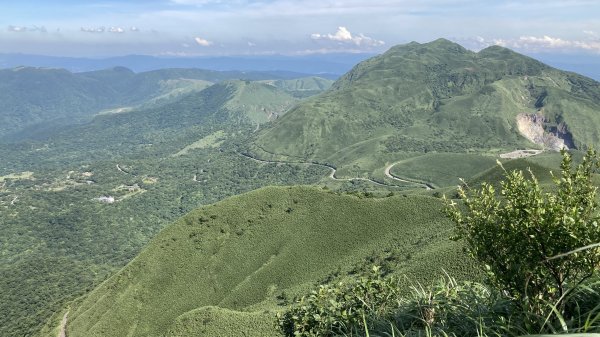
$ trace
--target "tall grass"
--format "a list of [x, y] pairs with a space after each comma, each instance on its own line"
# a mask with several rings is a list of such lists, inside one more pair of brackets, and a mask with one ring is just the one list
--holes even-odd
[[[453, 337], [512, 337], [537, 334], [600, 333], [600, 276], [578, 286], [563, 299], [566, 304], [564, 310], [560, 311], [557, 303], [547, 303], [541, 313], [533, 313], [525, 310], [526, 306], [502, 293], [483, 284], [475, 282], [457, 282], [454, 278], [447, 276], [434, 285], [427, 287], [417, 283], [412, 285], [408, 294], [384, 290], [400, 286], [404, 281], [391, 278], [382, 278], [374, 274], [367, 277], [363, 276], [328, 290], [337, 295], [335, 300], [321, 295], [303, 298], [301, 305], [290, 310], [279, 318], [279, 324], [287, 323], [286, 330], [281, 330], [288, 336], [327, 336], [420, 337], [446, 336]], [[357, 299], [353, 297], [357, 288], [364, 289], [371, 281], [367, 281], [370, 276], [379, 284], [385, 284], [385, 288], [371, 289], [379, 300], [377, 303], [368, 302], [352, 317], [343, 314], [336, 315], [331, 304], [336, 303], [337, 308], [345, 306], [344, 299], [349, 303], [356, 303]], [[310, 323], [317, 311], [321, 313], [318, 327]], [[326, 312], [330, 317], [321, 317]]]

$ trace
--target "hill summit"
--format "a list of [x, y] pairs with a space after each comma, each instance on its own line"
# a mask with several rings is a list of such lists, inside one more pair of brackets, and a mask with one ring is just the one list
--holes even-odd
[[256, 143], [258, 151], [326, 162], [339, 166], [355, 164], [358, 157], [369, 156], [376, 161], [394, 154], [436, 152], [495, 151], [531, 147], [551, 149], [582, 147], [587, 144], [600, 145], [598, 130], [600, 105], [600, 83], [579, 75], [555, 69], [531, 58], [499, 46], [493, 46], [474, 53], [444, 38], [423, 44], [414, 42], [393, 47], [385, 53], [360, 63], [336, 82], [329, 91], [300, 104], [259, 135]]

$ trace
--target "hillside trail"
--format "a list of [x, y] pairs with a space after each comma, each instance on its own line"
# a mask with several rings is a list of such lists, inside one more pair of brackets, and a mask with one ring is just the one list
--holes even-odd
[[59, 334], [58, 333], [57, 337], [66, 337], [66, 328], [69, 311], [67, 311], [64, 315], [62, 320], [61, 322]]
[[[356, 180], [365, 181], [381, 186], [392, 187], [399, 187], [401, 186], [392, 185], [381, 183], [372, 179], [359, 177], [353, 178], [338, 178], [334, 175], [336, 175], [337, 169], [330, 165], [321, 163], [311, 162], [295, 162], [277, 161], [260, 159], [244, 153], [238, 152], [238, 154], [246, 158], [262, 163], [289, 164], [314, 165], [329, 168], [331, 172], [328, 177], [333, 180], [338, 181], [352, 181]], [[389, 175], [389, 168], [386, 168], [386, 175], [391, 178], [398, 181], [411, 184], [415, 184], [420, 185], [424, 188], [431, 189], [430, 185], [401, 179], [393, 176]]]
[[402, 182], [407, 183], [416, 184], [427, 190], [431, 190], [435, 188], [434, 187], [431, 183], [426, 183], [408, 180], [404, 179], [392, 174], [390, 171], [394, 166], [403, 162], [404, 161], [400, 161], [390, 164], [385, 167], [384, 172], [385, 176], [391, 179]]

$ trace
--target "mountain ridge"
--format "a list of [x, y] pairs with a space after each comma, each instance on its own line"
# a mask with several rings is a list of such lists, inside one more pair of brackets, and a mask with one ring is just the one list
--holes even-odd
[[[357, 151], [372, 154], [372, 160], [383, 166], [382, 157], [420, 154], [433, 151], [444, 152], [474, 151], [478, 152], [503, 151], [540, 146], [530, 142], [518, 132], [516, 117], [522, 113], [532, 114], [539, 113], [546, 115], [545, 131], [553, 133], [559, 124], [564, 125], [575, 146], [600, 145], [600, 135], [589, 127], [600, 123], [600, 116], [593, 111], [600, 110], [600, 83], [573, 73], [560, 71], [531, 58], [499, 46], [492, 46], [476, 53], [446, 39], [439, 39], [425, 44], [412, 43], [393, 47], [385, 53], [360, 63], [334, 83], [329, 91], [305, 101], [258, 135], [255, 150], [259, 155], [262, 150], [281, 155], [328, 162], [340, 166], [361, 166], [359, 158], [342, 158], [338, 153], [362, 144]], [[370, 171], [374, 166], [365, 167], [363, 162], [363, 171]]]

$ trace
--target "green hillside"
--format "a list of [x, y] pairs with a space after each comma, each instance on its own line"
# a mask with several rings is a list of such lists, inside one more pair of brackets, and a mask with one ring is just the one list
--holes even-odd
[[225, 106], [228, 110], [240, 113], [248, 117], [253, 123], [262, 124], [284, 115], [298, 100], [289, 93], [279, 88], [263, 83], [247, 81], [232, 81], [227, 84], [235, 93], [228, 101]]
[[282, 77], [266, 72], [240, 72], [234, 71], [222, 72], [197, 69], [168, 69], [146, 72], [137, 74], [126, 68], [120, 67], [98, 71], [79, 73], [73, 73], [60, 69], [21, 67], [0, 70], [0, 100], [3, 104], [0, 110], [0, 139], [12, 140], [26, 138], [30, 136], [43, 137], [66, 125], [88, 121], [90, 117], [98, 113], [111, 113], [128, 111], [141, 105], [147, 107], [154, 105], [167, 103], [184, 94], [199, 91], [214, 83], [235, 79], [260, 80], [273, 79], [278, 80]]
[[162, 231], [138, 257], [95, 290], [72, 305], [69, 312], [67, 330], [69, 336], [172, 336], [197, 335], [204, 331], [213, 331], [212, 336], [250, 335], [255, 336], [273, 335], [273, 314], [267, 315], [262, 312], [277, 310], [277, 303], [304, 293], [315, 283], [337, 274], [343, 275], [363, 266], [366, 260], [385, 260], [391, 270], [414, 281], [429, 282], [443, 275], [442, 269], [460, 278], [472, 276], [472, 269], [456, 244], [448, 240], [450, 224], [440, 212], [441, 202], [436, 198], [399, 196], [377, 199], [336, 194], [312, 187], [270, 187], [230, 198], [218, 203], [195, 210]]
[[[201, 91], [184, 94], [170, 103], [118, 113], [103, 114], [82, 125], [67, 127], [48, 135], [47, 139], [0, 146], [0, 279], [0, 336], [30, 336], [69, 301], [89, 290], [130, 261], [161, 228], [198, 206], [215, 202], [224, 198], [268, 185], [314, 184], [327, 175], [328, 170], [317, 166], [279, 165], [255, 162], [239, 155], [235, 150], [256, 128], [256, 124], [241, 106], [255, 104], [253, 92], [261, 98], [260, 105], [270, 108], [296, 99], [270, 85], [241, 81], [222, 81]], [[101, 197], [114, 197], [114, 203], [103, 202]]]
[[309, 77], [294, 79], [282, 80], [284, 79], [276, 80], [270, 80], [263, 82], [274, 86], [292, 94], [293, 96], [302, 98], [311, 96], [322, 92], [330, 88], [334, 81], [332, 80], [322, 78], [312, 76], [314, 77]]
[[346, 167], [356, 167], [364, 172], [371, 172], [374, 166], [383, 167], [388, 158], [399, 158], [431, 152], [490, 152], [509, 151], [519, 148], [555, 147], [547, 138], [545, 145], [532, 143], [519, 133], [518, 117], [526, 130], [538, 126], [545, 137], [559, 143], [563, 141], [569, 147], [581, 147], [585, 144], [600, 146], [598, 129], [600, 104], [600, 83], [573, 73], [556, 70], [535, 60], [498, 46], [491, 47], [475, 53], [447, 40], [441, 39], [425, 44], [411, 43], [394, 47], [385, 53], [361, 63], [337, 81], [329, 91], [305, 101], [258, 135], [253, 151], [258, 155], [272, 154], [330, 163], [342, 170]]

